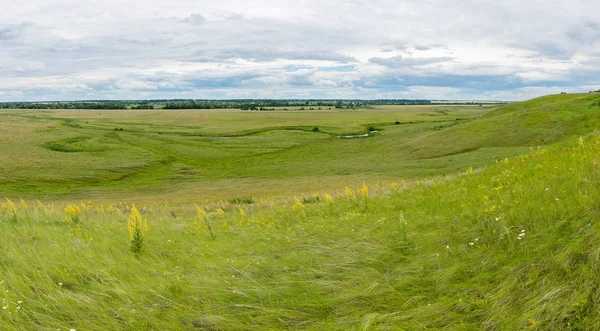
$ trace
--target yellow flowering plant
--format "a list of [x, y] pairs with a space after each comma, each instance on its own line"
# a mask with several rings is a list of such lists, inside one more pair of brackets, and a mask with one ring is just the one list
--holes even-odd
[[130, 242], [130, 248], [132, 252], [136, 253], [140, 253], [143, 249], [144, 234], [148, 229], [147, 224], [147, 220], [142, 218], [140, 213], [133, 203], [130, 216], [128, 220], [128, 227]]

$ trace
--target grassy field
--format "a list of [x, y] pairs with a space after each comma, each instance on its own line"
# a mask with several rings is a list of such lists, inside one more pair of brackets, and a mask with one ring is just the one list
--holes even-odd
[[[106, 199], [159, 194], [171, 192], [173, 198], [188, 196], [213, 199], [228, 199], [237, 196], [284, 196], [304, 191], [329, 190], [366, 181], [373, 184], [399, 178], [410, 179], [454, 173], [469, 166], [489, 163], [493, 159], [521, 153], [518, 149], [486, 149], [457, 157], [418, 160], [410, 157], [403, 144], [417, 137], [474, 119], [489, 111], [488, 107], [464, 106], [391, 106], [373, 109], [345, 110], [255, 112], [227, 110], [171, 111], [29, 111], [17, 110], [0, 112], [0, 138], [4, 142], [0, 147], [0, 192], [11, 197], [30, 197], [43, 199], [70, 198]], [[370, 127], [380, 131], [376, 136], [365, 139], [341, 139], [336, 136], [366, 133]], [[320, 132], [311, 132], [316, 127]]]
[[[398, 330], [518, 330], [600, 330], [600, 226], [600, 134], [594, 127], [600, 116], [600, 94], [551, 96], [492, 109], [462, 108], [445, 115], [438, 109], [414, 107], [353, 111], [345, 114], [202, 112], [204, 120], [193, 123], [194, 112], [174, 112], [180, 120], [155, 112], [108, 113], [70, 112], [2, 112], [2, 135], [13, 141], [0, 147], [13, 154], [1, 153], [3, 179], [0, 192], [13, 198], [0, 205], [0, 294], [2, 301], [0, 324], [5, 330]], [[369, 125], [382, 131], [371, 138], [342, 140], [335, 135], [364, 132]], [[240, 115], [249, 117], [230, 130], [216, 129]], [[44, 202], [16, 198], [21, 194], [39, 195], [46, 192]], [[270, 123], [260, 116], [287, 117], [283, 123]], [[58, 151], [47, 148], [56, 144], [78, 151]], [[337, 164], [349, 173], [330, 174]], [[334, 126], [336, 116], [344, 117], [345, 125]], [[66, 159], [58, 163], [52, 153], [62, 153]], [[136, 201], [142, 218], [137, 217], [131, 201]], [[281, 198], [296, 188], [295, 197]], [[317, 124], [321, 132], [309, 132]]]

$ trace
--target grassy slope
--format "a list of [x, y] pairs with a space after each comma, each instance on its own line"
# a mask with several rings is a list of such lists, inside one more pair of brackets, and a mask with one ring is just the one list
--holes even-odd
[[[185, 192], [190, 195], [219, 199], [248, 195], [285, 195], [311, 188], [329, 189], [342, 182], [356, 185], [363, 181], [374, 183], [400, 177], [408, 179], [454, 173], [471, 165], [476, 166], [487, 164], [495, 158], [521, 154], [522, 150], [512, 148], [483, 150], [455, 157], [424, 160], [409, 160], [401, 144], [423, 134], [457, 124], [462, 120], [470, 120], [486, 111], [485, 107], [469, 107], [441, 106], [415, 107], [408, 106], [344, 111], [247, 112], [226, 110], [183, 111], [0, 111], [0, 138], [5, 143], [0, 146], [0, 195], [32, 197], [44, 199], [101, 198], [108, 200], [141, 195], [140, 191]], [[366, 139], [337, 139], [334, 135], [364, 132], [370, 124], [384, 130], [378, 136]], [[309, 132], [316, 125], [322, 132]], [[263, 188], [265, 182], [274, 184]]]
[[583, 134], [600, 127], [600, 93], [552, 95], [501, 107], [472, 122], [458, 125], [446, 130], [422, 136], [406, 143], [404, 147], [411, 152], [413, 158], [429, 158], [455, 154], [487, 147], [539, 146], [554, 143], [566, 137]]
[[128, 251], [126, 223], [127, 206], [83, 206], [80, 230], [65, 221], [61, 208], [31, 206], [17, 210], [17, 220], [5, 204], [0, 224], [4, 239], [0, 243], [0, 295], [4, 308], [0, 313], [0, 323], [5, 329], [152, 330], [236, 330], [305, 329], [309, 330], [434, 329], [600, 329], [598, 280], [600, 276], [599, 170], [600, 137], [595, 134], [581, 140], [573, 139], [550, 148], [537, 150], [523, 157], [502, 161], [478, 173], [442, 182], [429, 181], [416, 188], [391, 192], [385, 196], [350, 199], [344, 195], [329, 203], [264, 206], [243, 205], [244, 217], [235, 206], [225, 205], [225, 216], [210, 212], [207, 218], [217, 238], [211, 241], [205, 222], [196, 218], [191, 206], [146, 205], [143, 211], [151, 228], [146, 235], [146, 250], [138, 258]]

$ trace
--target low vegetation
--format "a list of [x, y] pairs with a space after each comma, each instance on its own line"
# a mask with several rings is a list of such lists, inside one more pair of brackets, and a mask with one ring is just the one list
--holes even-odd
[[[349, 185], [386, 183], [395, 178], [413, 179], [428, 176], [454, 173], [466, 167], [488, 164], [495, 159], [521, 154], [523, 149], [489, 149], [454, 158], [412, 160], [402, 145], [416, 137], [469, 121], [489, 111], [491, 107], [457, 106], [387, 106], [373, 109], [350, 110], [251, 112], [236, 110], [146, 110], [124, 111], [60, 110], [14, 110], [0, 111], [0, 138], [4, 142], [0, 147], [0, 192], [12, 198], [25, 197], [43, 200], [103, 199], [108, 202], [125, 197], [161, 196], [164, 191], [178, 191], [170, 201], [190, 196], [214, 200], [225, 200], [248, 196], [267, 198], [288, 196], [294, 194], [311, 194], [316, 190], [332, 190]], [[338, 139], [342, 135], [362, 135], [372, 128], [380, 129], [376, 139]], [[395, 121], [401, 121], [402, 125], [394, 125]]]
[[[565, 117], [565, 128], [551, 146], [528, 146], [537, 140], [523, 140], [512, 157], [481, 158], [467, 166], [475, 152], [461, 154], [463, 168], [449, 176], [429, 176], [404, 182], [400, 176], [378, 186], [366, 181], [331, 190], [317, 189], [283, 199], [237, 193], [228, 201], [189, 195], [174, 203], [164, 198], [156, 200], [147, 195], [134, 205], [135, 197], [115, 204], [98, 199], [81, 203], [12, 198], [4, 199], [0, 206], [1, 251], [0, 264], [0, 324], [6, 330], [263, 330], [300, 329], [304, 330], [473, 329], [595, 330], [600, 328], [598, 280], [600, 276], [600, 232], [598, 216], [600, 211], [600, 133], [586, 124], [595, 120], [595, 113], [576, 114], [570, 107], [581, 110], [592, 101], [568, 95], [522, 104], [513, 116], [518, 119], [521, 113], [547, 110], [553, 117]], [[435, 141], [437, 135], [449, 137], [514, 110], [500, 108], [478, 119], [442, 129], [420, 132], [420, 142]], [[353, 144], [388, 144], [385, 135], [397, 126], [392, 120], [380, 135], [349, 141]], [[526, 138], [545, 127], [523, 123], [521, 136]], [[89, 118], [76, 120], [84, 125], [101, 126]], [[329, 143], [338, 141], [323, 133], [299, 133], [326, 136]], [[410, 145], [404, 140], [396, 145], [400, 150]], [[422, 167], [435, 165], [420, 158]], [[560, 97], [566, 105], [556, 108]]]

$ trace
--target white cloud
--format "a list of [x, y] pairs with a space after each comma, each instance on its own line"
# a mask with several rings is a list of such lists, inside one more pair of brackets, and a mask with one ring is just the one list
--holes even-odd
[[383, 58], [377, 57], [369, 59], [369, 62], [377, 64], [388, 67], [394, 68], [412, 66], [422, 66], [437, 63], [447, 62], [453, 60], [453, 57], [431, 57], [425, 58], [405, 57], [398, 55], [393, 57], [387, 58]]
[[312, 0], [203, 1], [111, 0], [34, 0], [16, 3], [0, 0], [0, 80], [0, 100], [74, 99], [134, 97], [137, 93], [152, 97], [294, 97], [298, 96], [376, 98], [384, 97], [433, 98], [440, 96], [518, 99], [553, 90], [577, 90], [600, 83], [596, 78], [600, 59], [600, 27], [595, 16], [600, 4], [593, 0], [569, 1], [509, 0], [500, 2], [491, 0], [463, 1], [435, 0], [430, 1], [388, 0], [328, 2]]

